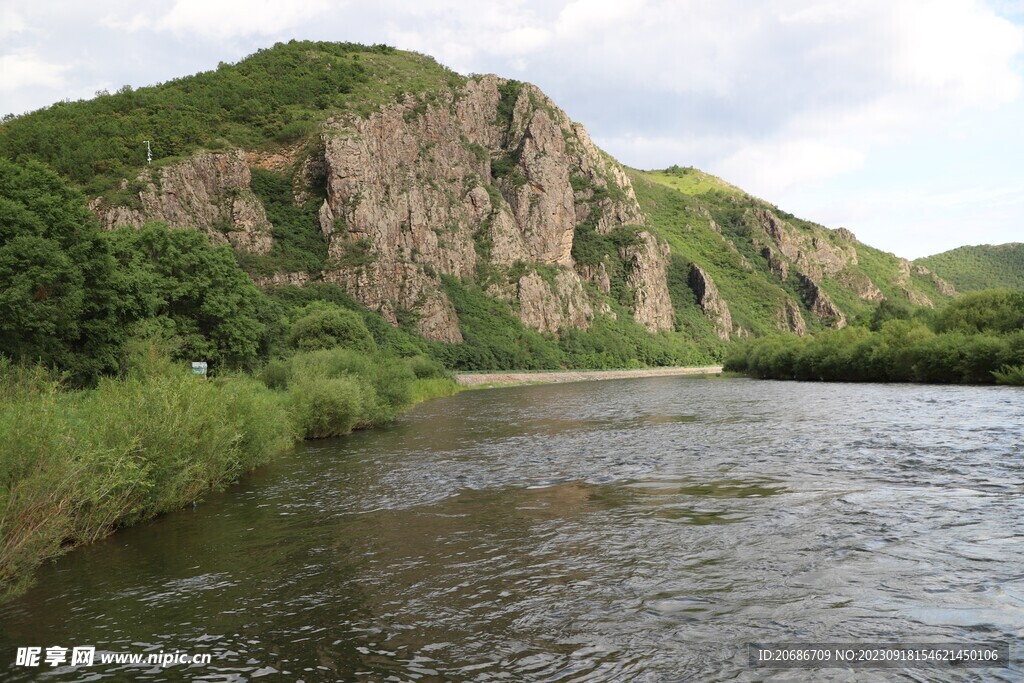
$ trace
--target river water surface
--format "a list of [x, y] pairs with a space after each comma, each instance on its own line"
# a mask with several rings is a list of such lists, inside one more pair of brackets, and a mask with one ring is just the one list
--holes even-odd
[[[769, 671], [747, 667], [746, 642], [1011, 641], [1019, 654], [1024, 630], [1024, 392], [1012, 388], [778, 383], [733, 379], [656, 378], [472, 391], [423, 404], [391, 427], [307, 445], [198, 505], [73, 552], [39, 572], [34, 589], [0, 609], [0, 680], [406, 681], [921, 680], [1021, 680], [1021, 664], [999, 669]], [[17, 646], [96, 646], [99, 651], [209, 653], [209, 666], [15, 667]]]

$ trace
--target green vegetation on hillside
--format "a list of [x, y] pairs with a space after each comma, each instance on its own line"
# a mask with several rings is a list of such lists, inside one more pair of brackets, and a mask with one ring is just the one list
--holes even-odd
[[220, 64], [216, 69], [149, 87], [124, 87], [114, 93], [99, 93], [93, 100], [59, 103], [21, 117], [6, 118], [0, 129], [0, 155], [12, 160], [40, 160], [94, 197], [114, 190], [122, 178], [133, 180], [146, 163], [146, 140], [150, 141], [156, 165], [174, 161], [200, 148], [220, 149], [232, 146], [250, 149], [290, 144], [312, 135], [325, 117], [347, 111], [365, 116], [383, 104], [407, 96], [416, 96], [461, 82], [462, 78], [429, 58], [380, 45], [371, 47], [348, 43], [294, 41], [257, 52], [236, 64]]
[[742, 197], [746, 195], [743, 191], [719, 178], [692, 167], [682, 167], [675, 165], [664, 170], [658, 171], [649, 171], [644, 174], [651, 180], [659, 183], [688, 195], [703, 195], [713, 190], [717, 190], [735, 196]]
[[907, 301], [909, 292], [938, 304], [948, 300], [929, 276], [912, 271], [905, 277], [899, 258], [860, 243], [848, 243], [837, 232], [796, 217], [746, 193], [720, 179], [695, 169], [675, 166], [663, 171], [631, 171], [631, 177], [638, 200], [648, 217], [648, 226], [669, 243], [674, 257], [669, 283], [677, 313], [677, 328], [704, 340], [714, 331], [696, 308], [692, 293], [683, 285], [685, 271], [692, 262], [708, 272], [728, 305], [735, 325], [754, 335], [772, 334], [779, 330], [780, 314], [787, 298], [798, 304], [810, 332], [824, 329], [806, 307], [803, 285], [794, 266], [785, 280], [771, 270], [762, 246], [770, 239], [755, 222], [754, 212], [768, 210], [789, 225], [789, 231], [814, 244], [814, 240], [838, 252], [854, 247], [856, 251], [856, 261], [818, 283], [849, 320], [870, 316], [877, 303], [858, 295], [874, 284], [886, 299]]
[[[657, 179], [660, 175], [634, 171], [631, 176], [638, 200], [648, 216], [648, 226], [668, 242], [673, 254], [670, 289], [677, 318], [677, 328], [709, 344], [717, 343], [713, 328], [698, 307], [695, 296], [686, 283], [690, 264], [697, 264], [712, 277], [721, 295], [728, 305], [735, 324], [750, 333], [761, 334], [777, 330], [776, 316], [788, 296], [799, 303], [800, 299], [794, 283], [782, 283], [769, 272], [765, 261], [749, 240], [742, 215], [756, 200], [745, 195], [710, 188], [698, 198]], [[710, 225], [713, 220], [721, 232], [715, 231]]]
[[915, 263], [926, 267], [951, 284], [959, 291], [964, 292], [998, 288], [1006, 288], [1014, 290], [1024, 290], [1024, 244], [1018, 243], [999, 245], [965, 246], [949, 251], [916, 260]]
[[512, 312], [507, 303], [491, 298], [477, 285], [444, 277], [445, 290], [457, 311], [464, 342], [456, 345], [439, 344], [433, 345], [432, 354], [452, 369], [489, 371], [504, 370], [589, 369], [632, 368], [650, 366], [706, 365], [717, 359], [718, 345], [703, 345], [681, 335], [665, 333], [651, 334], [634, 320], [626, 308], [613, 305], [614, 319], [604, 315], [597, 316], [589, 329], [566, 329], [557, 337], [527, 328]]
[[[317, 223], [317, 213], [324, 199], [322, 190], [311, 192], [309, 198], [301, 205], [296, 204], [293, 190], [294, 178], [292, 174], [253, 168], [251, 172], [251, 189], [263, 204], [268, 219], [272, 225], [273, 247], [268, 255], [239, 254], [239, 259], [246, 271], [252, 274], [268, 275], [277, 272], [303, 272], [316, 273], [323, 269], [327, 260], [327, 242]], [[314, 189], [322, 188], [322, 184], [314, 184]]]
[[883, 303], [865, 324], [820, 333], [812, 338], [776, 336], [764, 337], [735, 347], [726, 362], [725, 369], [761, 378], [840, 381], [1024, 384], [1024, 292], [988, 290], [964, 295], [936, 313], [899, 304]]

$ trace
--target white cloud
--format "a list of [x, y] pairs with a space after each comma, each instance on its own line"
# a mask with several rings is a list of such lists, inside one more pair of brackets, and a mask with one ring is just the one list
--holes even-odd
[[249, 0], [243, 4], [233, 0], [176, 0], [166, 12], [152, 10], [137, 12], [126, 17], [114, 14], [108, 15], [101, 20], [102, 25], [109, 28], [133, 32], [141, 30], [168, 31], [181, 34], [195, 35], [212, 40], [223, 40], [243, 36], [274, 36], [305, 23], [344, 9], [348, 3], [328, 0], [291, 0], [285, 3], [278, 0]]
[[194, 32], [209, 38], [225, 37], [244, 35], [274, 35], [282, 31], [337, 10], [345, 5], [331, 7], [332, 3], [325, 0], [290, 0], [286, 3], [279, 0], [248, 0], [243, 7], [230, 0], [177, 0], [172, 8], [157, 24], [156, 28], [187, 32]]
[[710, 170], [758, 196], [766, 198], [776, 197], [787, 189], [801, 185], [818, 185], [827, 177], [862, 168], [866, 158], [865, 152], [857, 147], [811, 138], [803, 139], [786, 137], [745, 144], [730, 155], [717, 161]]
[[[726, 130], [733, 132], [733, 140], [697, 158], [679, 159], [731, 174], [728, 179], [766, 196], [811, 179], [818, 181], [861, 168], [873, 149], [950, 123], [959, 111], [1013, 101], [1021, 95], [1021, 77], [1017, 61], [1024, 50], [1022, 30], [975, 0], [870, 0], [841, 4], [786, 0], [754, 6], [737, 1], [671, 3], [650, 1], [647, 8], [662, 26], [655, 32], [636, 21], [617, 28], [618, 47], [605, 54], [602, 46], [568, 46], [586, 52], [585, 67], [603, 78], [607, 86], [591, 79], [592, 87], [610, 89], [638, 81], [649, 95], [678, 110], [678, 116], [658, 120], [668, 134], [705, 134], [719, 141]], [[643, 121], [616, 121], [613, 136], [594, 135], [601, 142], [641, 130]], [[643, 164], [644, 150], [619, 147], [615, 151]], [[575, 72], [573, 78], [588, 79], [585, 73]]]
[[0, 7], [0, 38], [4, 38], [8, 36], [21, 33], [25, 31], [27, 27], [24, 20], [20, 14], [11, 7], [6, 5]]
[[107, 15], [101, 18], [99, 22], [101, 26], [112, 29], [132, 33], [140, 30], [152, 28], [155, 21], [154, 17], [146, 15], [145, 13], [138, 12], [128, 17], [123, 17], [113, 14]]
[[66, 73], [69, 66], [47, 62], [29, 53], [23, 54], [17, 54], [0, 55], [0, 91], [14, 91], [30, 88], [61, 88], [67, 83]]
[[898, 37], [893, 42], [892, 62], [898, 79], [912, 88], [940, 95], [940, 99], [962, 105], [969, 105], [985, 99], [1008, 102], [1020, 93], [1020, 77], [1013, 67], [1013, 60], [1021, 52], [1024, 39], [1020, 28], [997, 16], [980, 3], [969, 0], [954, 0], [942, 3], [938, 12], [933, 4], [905, 1], [894, 5], [894, 32]]

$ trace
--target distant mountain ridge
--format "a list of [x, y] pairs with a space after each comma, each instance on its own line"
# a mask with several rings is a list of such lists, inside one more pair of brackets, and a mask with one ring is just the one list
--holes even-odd
[[[90, 209], [107, 229], [155, 220], [204, 232], [212, 242], [230, 244], [253, 279], [265, 287], [333, 282], [396, 325], [408, 325], [429, 339], [455, 343], [479, 332], [479, 307], [490, 307], [496, 320], [518, 319], [525, 326], [549, 336], [602, 325], [676, 335], [712, 351], [729, 339], [778, 331], [801, 334], [825, 327], [841, 327], [888, 297], [930, 307], [955, 296], [954, 288], [927, 264], [912, 263], [863, 244], [847, 229], [832, 230], [797, 218], [714, 177], [686, 167], [646, 172], [625, 168], [594, 145], [585, 131], [535, 86], [491, 75], [463, 77], [420, 55], [377, 46], [292, 41], [260, 52], [239, 63], [149, 88], [126, 89], [85, 102], [61, 103], [0, 125], [0, 155], [42, 160], [91, 195]], [[151, 140], [156, 158], [151, 166], [145, 162], [145, 140]]]
[[963, 246], [949, 251], [916, 260], [915, 263], [922, 265], [934, 271], [961, 291], [971, 291], [1002, 288], [1024, 290], [1024, 243], [1009, 243], [1000, 245]]

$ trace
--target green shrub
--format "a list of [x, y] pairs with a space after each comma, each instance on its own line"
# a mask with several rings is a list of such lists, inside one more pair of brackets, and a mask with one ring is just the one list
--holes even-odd
[[305, 376], [293, 383], [289, 391], [289, 399], [293, 422], [305, 438], [323, 438], [349, 434], [360, 420], [363, 413], [365, 396], [359, 381], [352, 377], [311, 377]]
[[419, 355], [406, 359], [406, 363], [417, 379], [441, 378], [445, 378], [449, 377], [449, 373], [440, 362], [422, 355]]
[[7, 592], [21, 587], [35, 565], [68, 547], [98, 539], [116, 528], [153, 517], [193, 501], [212, 488], [220, 488], [290, 445], [296, 437], [283, 400], [252, 378], [235, 375], [204, 381], [180, 365], [158, 358], [148, 367], [137, 368], [126, 380], [102, 380], [94, 391], [65, 392], [41, 370], [0, 366], [0, 443], [0, 536], [0, 586]]
[[416, 378], [412, 370], [405, 363], [393, 362], [378, 362], [373, 365], [374, 370], [369, 379], [375, 391], [376, 402], [366, 416], [367, 421], [371, 424], [387, 422], [395, 419], [399, 413], [413, 403], [413, 384]]
[[37, 362], [66, 371], [76, 384], [87, 385], [116, 368], [124, 339], [124, 306], [120, 301], [115, 263], [95, 218], [89, 213], [82, 195], [41, 164], [30, 161], [16, 164], [0, 158], [0, 356], [27, 362]]
[[268, 389], [281, 390], [287, 389], [290, 372], [288, 364], [280, 359], [273, 359], [263, 368], [260, 374], [260, 379]]
[[353, 311], [326, 303], [314, 303], [304, 309], [305, 313], [292, 324], [289, 339], [290, 346], [301, 350], [310, 351], [342, 347], [364, 352], [376, 352], [376, 345], [361, 316]]
[[785, 336], [764, 337], [732, 347], [724, 369], [763, 378], [836, 381], [906, 381], [940, 383], [990, 383], [1006, 379], [1009, 384], [1015, 376], [1013, 369], [1024, 361], [1024, 333], [1000, 334], [953, 331], [936, 334], [921, 323], [893, 317], [885, 320], [876, 332], [862, 326], [825, 331], [812, 338]]
[[1006, 290], [988, 290], [965, 294], [952, 302], [939, 314], [936, 324], [936, 331], [956, 331], [974, 334], [982, 332], [1008, 333], [1024, 328], [1024, 292], [1013, 292]]
[[995, 379], [998, 384], [1007, 385], [1024, 386], [1024, 365], [1013, 366], [1006, 365], [992, 373]]

